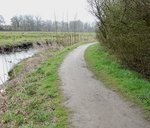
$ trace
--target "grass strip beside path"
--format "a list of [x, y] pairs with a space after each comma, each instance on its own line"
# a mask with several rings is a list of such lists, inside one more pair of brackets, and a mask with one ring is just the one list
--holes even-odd
[[96, 74], [97, 78], [101, 80], [109, 87], [119, 92], [128, 99], [129, 99], [134, 102], [141, 106], [143, 108], [144, 108], [146, 115], [147, 118], [150, 118], [150, 82], [146, 80], [145, 80], [137, 73], [128, 69], [127, 69], [117, 62], [116, 58], [108, 53], [100, 44], [96, 44], [91, 46], [86, 50], [85, 57], [86, 60], [90, 69]]
[[7, 110], [0, 119], [1, 121], [1, 127], [6, 128], [10, 127], [13, 128], [67, 128], [68, 126], [68, 116], [66, 108], [62, 105], [62, 97], [61, 93], [59, 89], [60, 82], [58, 72], [59, 67], [67, 53], [76, 47], [80, 45], [78, 44], [71, 46], [63, 49], [54, 53], [49, 59], [45, 61], [41, 64], [33, 71], [32, 71], [26, 75], [26, 78], [23, 83], [22, 83], [18, 85], [11, 85], [7, 87], [6, 92], [8, 97], [7, 100], [7, 106], [8, 104]]

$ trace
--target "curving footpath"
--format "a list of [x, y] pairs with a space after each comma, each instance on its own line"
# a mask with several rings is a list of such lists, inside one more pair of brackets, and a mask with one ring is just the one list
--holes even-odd
[[141, 116], [140, 110], [134, 106], [120, 98], [114, 91], [110, 90], [104, 86], [102, 82], [99, 81], [94, 78], [92, 73], [87, 69], [86, 63], [84, 59], [84, 54], [85, 50], [93, 43], [89, 44], [86, 44], [81, 46], [77, 48], [68, 55], [61, 66], [59, 74], [62, 81], [62, 84], [61, 88], [66, 98], [65, 104], [70, 110], [71, 111], [70, 116], [70, 120], [71, 126], [69, 127], [80, 128], [150, 128], [150, 123], [144, 120]]

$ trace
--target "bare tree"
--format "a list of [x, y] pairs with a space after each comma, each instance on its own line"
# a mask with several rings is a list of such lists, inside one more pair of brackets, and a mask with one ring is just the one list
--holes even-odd
[[4, 30], [3, 29], [2, 25], [6, 22], [5, 21], [2, 15], [0, 15], [0, 30]]
[[15, 16], [11, 18], [11, 24], [13, 28], [13, 30], [18, 30], [20, 26], [20, 21], [19, 17]]
[[1, 15], [0, 16], [0, 24], [1, 26], [4, 22], [5, 23], [4, 17]]
[[[59, 32], [75, 32], [73, 33], [80, 32], [93, 32], [95, 27], [95, 25], [91, 25], [87, 23], [83, 23], [82, 21], [74, 19], [74, 21], [69, 21], [71, 22], [67, 21], [66, 22], [64, 21], [57, 21], [56, 16], [57, 15], [54, 15], [55, 20], [54, 21], [48, 20], [46, 21], [42, 20], [42, 18], [38, 16], [25, 15], [21, 15], [19, 16], [15, 16], [11, 18], [11, 24], [12, 30], [19, 31], [48, 31], [55, 32], [57, 36], [58, 31]], [[86, 29], [84, 29], [84, 26], [86, 26]], [[6, 26], [5, 28], [7, 28]]]
[[37, 17], [36, 15], [35, 20], [36, 31], [40, 31], [41, 30], [42, 22], [42, 18], [38, 16]]

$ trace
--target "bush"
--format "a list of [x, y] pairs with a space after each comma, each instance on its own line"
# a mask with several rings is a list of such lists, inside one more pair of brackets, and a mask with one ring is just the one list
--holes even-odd
[[119, 58], [123, 64], [140, 73], [149, 78], [150, 78], [150, 1], [148, 0], [117, 0], [113, 1], [109, 0], [96, 0], [94, 1], [92, 0], [87, 1], [90, 3], [91, 7], [91, 12], [98, 18], [97, 29], [97, 37], [102, 44], [109, 50]]

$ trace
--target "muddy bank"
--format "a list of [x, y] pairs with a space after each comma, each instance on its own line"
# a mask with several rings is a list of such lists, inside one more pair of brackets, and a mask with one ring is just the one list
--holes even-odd
[[31, 42], [27, 42], [25, 43], [24, 43], [12, 46], [8, 45], [4, 46], [0, 46], [0, 54], [6, 54], [16, 52], [20, 52], [26, 50], [30, 48], [33, 48], [33, 43]]
[[26, 42], [14, 45], [10, 45], [0, 46], [0, 54], [8, 54], [18, 52], [25, 51], [31, 48], [36, 48], [39, 47], [37, 48], [41, 47], [42, 48], [43, 47], [52, 46], [55, 44], [53, 43], [59, 44], [59, 42], [53, 42], [46, 40], [42, 41], [30, 42]]

